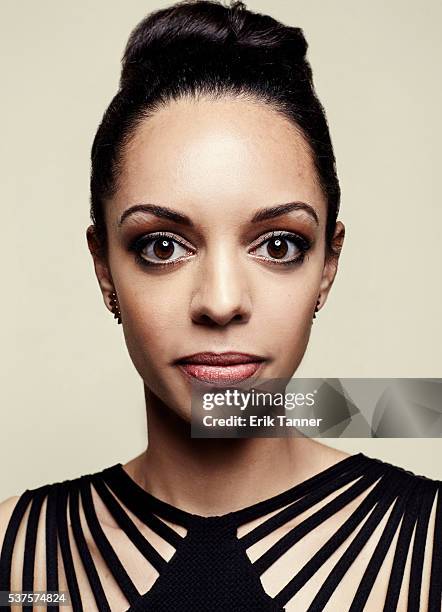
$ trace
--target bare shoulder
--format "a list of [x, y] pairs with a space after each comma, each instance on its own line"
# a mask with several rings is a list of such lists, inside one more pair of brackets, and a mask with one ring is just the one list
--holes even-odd
[[0, 502], [0, 550], [1, 550], [6, 532], [9, 523], [17, 503], [21, 496], [19, 495], [14, 495]]

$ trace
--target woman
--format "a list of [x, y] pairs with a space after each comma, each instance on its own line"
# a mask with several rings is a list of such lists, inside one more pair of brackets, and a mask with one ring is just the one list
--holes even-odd
[[340, 194], [333, 152], [324, 111], [315, 94], [302, 31], [249, 11], [238, 1], [227, 7], [211, 2], [184, 3], [150, 14], [132, 33], [124, 55], [120, 88], [105, 114], [92, 147], [91, 220], [86, 236], [104, 302], [122, 326], [129, 354], [144, 383], [149, 437], [147, 450], [122, 466], [120, 462], [99, 472], [26, 491], [2, 503], [0, 590], [69, 591], [73, 609], [179, 611], [344, 610], [440, 610], [442, 559], [441, 484], [361, 454], [351, 456], [303, 437], [276, 438], [198, 439], [190, 437], [192, 383], [221, 385], [258, 376], [264, 379], [291, 378], [305, 353], [314, 316], [324, 305], [335, 278], [345, 227], [337, 218]]

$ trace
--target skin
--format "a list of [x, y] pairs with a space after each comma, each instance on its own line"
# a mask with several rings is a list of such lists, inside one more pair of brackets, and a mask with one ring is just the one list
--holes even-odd
[[[295, 125], [268, 105], [256, 100], [228, 96], [220, 99], [188, 98], [170, 102], [140, 124], [125, 151], [117, 192], [105, 206], [108, 246], [107, 257], [100, 256], [93, 225], [87, 229], [87, 238], [103, 300], [110, 310], [110, 292], [117, 293], [125, 340], [131, 358], [144, 383], [149, 431], [149, 448], [124, 466], [143, 487], [174, 504], [201, 514], [221, 513], [256, 501], [257, 493], [253, 486], [253, 470], [260, 474], [259, 498], [275, 493], [342, 458], [344, 454], [309, 440], [296, 439], [190, 440], [190, 384], [173, 360], [195, 352], [233, 350], [262, 355], [266, 360], [260, 375], [270, 378], [291, 376], [299, 366], [308, 344], [316, 301], [323, 307], [336, 275], [338, 259], [325, 257], [326, 198], [320, 187], [308, 145]], [[143, 267], [128, 247], [135, 238], [162, 230], [187, 242], [170, 257], [182, 259], [175, 265]], [[270, 256], [267, 247], [255, 247], [261, 237], [278, 230], [300, 233], [312, 243], [303, 263], [286, 267]], [[141, 203], [165, 206], [189, 217], [195, 226], [190, 228], [141, 210], [119, 221], [126, 210]], [[258, 209], [300, 201], [314, 210], [314, 214], [298, 209], [257, 224], [250, 221]], [[333, 242], [340, 252], [346, 229], [338, 221]], [[276, 478], [268, 463], [277, 453], [280, 469]], [[162, 262], [151, 248], [143, 252], [144, 257]], [[300, 252], [294, 245], [284, 258], [289, 259]], [[222, 502], [217, 493], [221, 484], [227, 494]]]
[[[337, 273], [338, 257], [325, 257], [326, 201], [318, 183], [309, 149], [296, 127], [268, 106], [254, 100], [223, 98], [173, 101], [140, 124], [125, 153], [117, 192], [105, 208], [109, 245], [107, 257], [102, 256], [92, 225], [87, 230], [87, 240], [105, 305], [110, 311], [110, 293], [117, 292], [124, 337], [131, 358], [144, 383], [149, 439], [147, 450], [122, 466], [139, 485], [161, 499], [200, 516], [219, 515], [246, 507], [281, 492], [345, 458], [346, 454], [307, 438], [194, 439], [190, 437], [190, 382], [173, 363], [175, 359], [195, 352], [233, 350], [262, 355], [266, 360], [260, 374], [271, 379], [292, 376], [302, 360], [311, 333], [314, 310], [318, 297], [323, 308]], [[301, 540], [288, 556], [264, 573], [263, 588], [273, 597], [303, 564], [338, 529], [362, 500], [357, 499]], [[143, 267], [128, 247], [133, 238], [164, 230], [192, 247], [175, 266]], [[272, 263], [268, 250], [255, 248], [260, 237], [279, 230], [303, 234], [312, 244], [302, 263], [290, 266]], [[101, 524], [110, 541], [120, 540], [119, 556], [135, 576], [141, 593], [150, 589], [158, 574], [142, 570], [124, 536], [94, 492], [94, 505]], [[122, 225], [118, 222], [125, 211], [142, 202], [166, 206], [187, 216], [195, 223], [192, 229], [142, 211], [128, 216]], [[333, 595], [330, 609], [348, 609], [365, 564], [359, 559], [350, 568], [346, 582]], [[314, 209], [319, 224], [304, 210], [296, 210], [255, 225], [250, 221], [257, 210], [289, 202], [304, 202]], [[306, 609], [326, 576], [319, 571], [286, 608], [290, 610]], [[366, 610], [382, 609], [392, 554], [390, 550]], [[291, 521], [247, 552], [252, 561], [303, 517]], [[106, 578], [105, 590], [113, 610], [126, 606], [124, 595]], [[0, 543], [18, 497], [0, 503]], [[95, 605], [85, 575], [80, 575], [79, 584], [86, 610]], [[44, 556], [36, 564], [36, 585], [45, 589]], [[335, 249], [341, 251], [345, 229], [338, 221], [333, 240]], [[109, 571], [89, 541], [95, 562], [104, 577]], [[169, 560], [173, 552], [161, 541], [154, 541], [160, 555]], [[20, 566], [13, 570], [13, 588], [20, 589]], [[134, 522], [149, 541], [153, 535], [141, 521]], [[366, 549], [366, 556], [374, 553], [375, 537]], [[64, 576], [60, 576], [60, 590], [68, 588]], [[428, 585], [428, 570], [422, 579]], [[244, 524], [238, 535], [249, 528]]]

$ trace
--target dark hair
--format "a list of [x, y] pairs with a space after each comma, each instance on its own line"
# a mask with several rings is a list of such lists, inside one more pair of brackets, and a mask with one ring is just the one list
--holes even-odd
[[220, 96], [230, 94], [264, 101], [293, 122], [300, 130], [310, 147], [319, 181], [327, 200], [326, 247], [328, 255], [333, 254], [332, 242], [340, 200], [340, 189], [336, 171], [334, 154], [324, 110], [315, 93], [310, 65], [306, 57], [307, 43], [300, 28], [286, 26], [269, 16], [252, 12], [242, 2], [234, 1], [227, 7], [215, 1], [201, 0], [196, 2], [185, 1], [151, 13], [138, 24], [129, 37], [123, 56], [119, 89], [105, 113], [94, 139], [91, 155], [91, 217], [102, 253], [107, 253], [107, 238], [103, 207], [105, 201], [116, 192], [125, 147], [139, 123], [168, 101], [191, 95]]

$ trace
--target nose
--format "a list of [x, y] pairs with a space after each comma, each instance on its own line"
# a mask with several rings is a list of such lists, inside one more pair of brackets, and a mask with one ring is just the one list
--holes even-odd
[[246, 275], [242, 269], [238, 260], [231, 252], [227, 254], [223, 249], [222, 253], [207, 255], [198, 270], [197, 288], [193, 294], [190, 308], [192, 321], [197, 324], [212, 326], [225, 326], [230, 323], [244, 323], [248, 321], [251, 315], [251, 300]]

